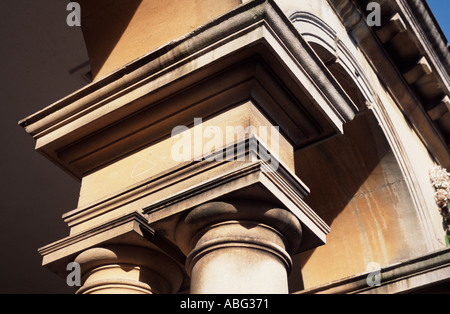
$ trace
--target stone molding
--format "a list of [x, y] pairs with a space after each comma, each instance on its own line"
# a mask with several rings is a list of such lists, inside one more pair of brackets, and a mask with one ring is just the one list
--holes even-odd
[[[279, 259], [289, 273], [292, 268], [292, 260], [289, 254], [284, 250], [282, 246], [274, 244], [272, 241], [262, 240], [255, 236], [252, 237], [247, 234], [244, 235], [231, 235], [211, 240], [196, 246], [188, 253], [186, 260], [186, 272], [190, 275], [195, 264], [203, 257], [211, 252], [229, 248], [241, 248], [253, 250], [258, 250], [270, 255], [272, 255]], [[278, 234], [276, 230], [256, 222], [240, 221], [236, 221], [234, 222], [225, 222], [212, 225], [207, 229], [221, 228], [227, 225], [227, 226], [236, 225], [232, 227], [243, 227], [251, 229], [261, 237], [262, 229], [268, 229], [273, 233]]]
[[[203, 180], [197, 184], [143, 207], [143, 212], [148, 219], [148, 223], [158, 232], [168, 236], [169, 240], [176, 243], [175, 239], [171, 238], [175, 231], [179, 216], [202, 204], [220, 199], [233, 198], [242, 198], [255, 199], [282, 206], [299, 219], [302, 224], [304, 242], [297, 248], [297, 253], [325, 244], [326, 234], [330, 233], [330, 227], [301, 199], [309, 193], [307, 187], [290, 171], [280, 164], [276, 171], [267, 171], [267, 163], [260, 159], [252, 162], [214, 162], [215, 167], [223, 167], [219, 175], [210, 177], [207, 173], [195, 172], [198, 178], [209, 177], [209, 180]], [[209, 168], [211, 163], [201, 162], [191, 166], [198, 170], [199, 164]]]
[[[381, 83], [387, 86], [387, 90], [424, 145], [430, 152], [434, 159], [444, 167], [450, 167], [450, 151], [442, 135], [425, 110], [423, 106], [387, 52], [378, 38], [375, 31], [366, 24], [364, 16], [352, 0], [328, 0], [348, 31], [350, 36], [359, 46], [368, 59], [371, 60], [371, 64]], [[425, 196], [427, 187], [419, 184], [420, 180], [413, 165], [401, 138], [387, 110], [385, 105], [377, 94], [375, 88], [371, 90], [373, 101], [372, 109], [396, 156], [405, 178], [420, 219], [422, 223], [423, 229], [430, 251], [437, 250], [439, 246], [436, 240], [439, 236], [435, 229], [431, 215], [435, 212], [434, 204], [430, 203]], [[408, 29], [403, 32], [408, 34], [412, 31]], [[405, 22], [402, 14], [401, 18], [403, 24]], [[382, 3], [387, 6], [387, 1]]]
[[302, 228], [298, 218], [288, 211], [283, 209], [279, 209], [274, 205], [251, 200], [247, 200], [243, 199], [234, 201], [232, 199], [228, 201], [218, 202], [209, 202], [196, 207], [187, 213], [178, 223], [176, 231], [176, 242], [184, 253], [189, 252], [192, 248], [191, 241], [186, 239], [195, 239], [202, 230], [216, 224], [231, 221], [243, 221], [260, 223], [269, 226], [282, 233], [285, 239], [290, 239], [286, 244], [287, 250], [292, 254], [296, 253], [301, 243], [302, 235]]
[[369, 272], [365, 273], [317, 287], [299, 292], [299, 294], [397, 294], [412, 293], [429, 285], [446, 281], [450, 276], [450, 248], [445, 248], [423, 256], [384, 267], [380, 269], [378, 273], [380, 284], [370, 287], [367, 283], [367, 278], [372, 274]]
[[[271, 116], [280, 110], [274, 110], [274, 98], [280, 103], [290, 105], [288, 117], [296, 117], [303, 123], [294, 125], [310, 125], [316, 134], [308, 135], [314, 142], [342, 131], [342, 124], [352, 119], [358, 110], [315, 54], [273, 0], [253, 0], [187, 35], [135, 61], [123, 68], [27, 118], [19, 123], [37, 140], [36, 149], [74, 176], [79, 178], [131, 152], [151, 144], [171, 134], [168, 125], [186, 125], [186, 116], [173, 114], [180, 110], [180, 99], [187, 103], [181, 105], [185, 111], [198, 116], [207, 117], [236, 104], [253, 99]], [[200, 84], [211, 80], [210, 73], [219, 73], [255, 55], [262, 59], [276, 85], [253, 71], [256, 85], [240, 80], [241, 85], [228, 85], [228, 90], [219, 90], [224, 84], [217, 82], [202, 87], [203, 91], [211, 93], [195, 100], [192, 94], [183, 95], [179, 92], [198, 90]], [[287, 138], [297, 142], [297, 148], [310, 144], [298, 132]], [[281, 86], [281, 93], [272, 87], [277, 85]], [[214, 84], [216, 90], [210, 90]], [[157, 139], [151, 134], [158, 134]]]
[[[295, 26], [299, 25], [298, 30], [309, 44], [315, 43], [329, 52], [330, 56], [327, 60], [320, 56], [322, 60], [327, 66], [336, 63], [342, 66], [366, 101], [367, 106], [372, 105], [375, 101], [374, 97], [375, 93], [375, 89], [369, 79], [359, 62], [344, 43], [337, 35], [336, 31], [323, 20], [314, 14], [306, 11], [296, 11], [289, 16], [289, 18]], [[306, 24], [310, 27], [305, 28]]]
[[74, 261], [79, 254], [86, 250], [97, 247], [105, 247], [121, 245], [124, 246], [139, 246], [148, 250], [157, 251], [159, 255], [164, 254], [169, 258], [179, 265], [184, 265], [186, 259], [181, 252], [173, 245], [159, 235], [155, 234], [154, 230], [148, 226], [147, 221], [139, 214], [135, 212], [129, 214], [88, 229], [82, 232], [73, 234], [67, 237], [39, 249], [39, 253], [43, 256], [43, 265], [64, 279], [68, 274], [66, 268], [68, 264]]
[[[409, 85], [376, 34], [375, 30], [369, 27], [365, 21], [364, 15], [358, 5], [352, 0], [328, 0], [353, 39], [363, 51], [380, 80], [384, 84], [395, 101], [423, 142], [439, 163], [445, 167], [450, 167], [450, 150], [442, 134], [427, 114], [425, 107], [430, 104], [423, 104], [414, 91], [417, 87]], [[397, 7], [397, 13], [401, 13], [402, 23], [406, 25], [407, 29], [404, 33], [408, 34], [420, 48], [427, 59], [432, 61], [432, 74], [438, 82], [436, 86], [442, 86], [444, 93], [449, 93], [449, 85], [448, 74], [442, 77], [444, 66], [439, 60], [439, 51], [431, 48], [432, 46], [420, 30], [419, 24], [411, 12], [418, 13], [418, 11], [401, 0], [390, 2], [384, 1], [383, 5]], [[436, 28], [430, 24], [424, 24], [428, 27]], [[442, 99], [436, 99], [436, 106]], [[422, 1], [415, 1], [416, 4]]]
[[114, 245], [112, 246], [95, 247], [84, 251], [76, 257], [74, 261], [79, 264], [81, 269], [83, 286], [76, 292], [80, 294], [89, 294], [104, 290], [108, 291], [125, 292], [129, 291], [134, 292], [164, 294], [171, 294], [176, 293], [180, 290], [183, 280], [183, 272], [179, 265], [167, 256], [156, 251], [147, 248], [130, 245]]

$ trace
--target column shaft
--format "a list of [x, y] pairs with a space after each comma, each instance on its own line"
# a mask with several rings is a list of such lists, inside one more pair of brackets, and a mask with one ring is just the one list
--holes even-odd
[[291, 268], [292, 264], [289, 252], [295, 251], [301, 241], [301, 228], [299, 220], [286, 210], [275, 208], [269, 205], [256, 202], [237, 201], [232, 203], [213, 202], [202, 205], [192, 210], [180, 223], [177, 229], [177, 241], [181, 248], [187, 255], [186, 269], [191, 277], [191, 293], [195, 294], [212, 293], [224, 294], [228, 293], [247, 294], [283, 294], [288, 293], [288, 274]]

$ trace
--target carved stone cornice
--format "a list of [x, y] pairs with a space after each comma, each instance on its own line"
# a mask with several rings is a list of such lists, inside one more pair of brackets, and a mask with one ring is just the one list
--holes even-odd
[[86, 250], [94, 247], [114, 245], [125, 245], [138, 246], [148, 249], [153, 250], [165, 255], [176, 263], [182, 267], [184, 264], [185, 258], [181, 252], [176, 247], [156, 233], [148, 224], [145, 218], [139, 214], [134, 212], [116, 219], [100, 224], [82, 232], [72, 234], [67, 237], [39, 249], [39, 253], [43, 256], [43, 265], [56, 274], [64, 278], [69, 274], [66, 269], [67, 265], [71, 262], [81, 253]]
[[208, 117], [237, 104], [252, 99], [271, 118], [284, 120], [279, 124], [283, 134], [299, 148], [342, 131], [342, 125], [353, 118], [357, 111], [352, 102], [288, 19], [272, 0], [257, 0], [248, 2], [219, 18], [141, 58], [25, 119], [19, 123], [37, 140], [36, 149], [74, 176], [79, 178], [119, 158], [169, 136], [172, 128], [177, 125], [187, 125], [193, 116]]
[[[436, 160], [445, 167], [450, 167], [449, 135], [446, 129], [448, 115], [435, 124], [427, 112], [441, 103], [443, 98], [449, 94], [448, 51], [442, 48], [442, 39], [437, 36], [437, 26], [431, 22], [430, 13], [424, 9], [422, 1], [406, 2], [402, 0], [381, 2], [384, 24], [379, 27], [369, 27], [366, 22], [364, 10], [366, 1], [358, 2], [351, 0], [328, 0], [352, 37], [366, 56], [380, 80], [385, 86], [405, 116]], [[425, 35], [429, 31], [435, 34], [430, 42]], [[397, 32], [386, 37], [386, 33], [391, 31]]]
[[[325, 244], [327, 235], [330, 231], [329, 226], [301, 199], [308, 194], [308, 188], [290, 171], [281, 164], [275, 170], [264, 161], [260, 159], [253, 162], [214, 162], [214, 167], [221, 167], [220, 174], [212, 176], [207, 173], [216, 173], [208, 163], [201, 162], [195, 166], [195, 176], [201, 181], [185, 189], [156, 201], [144, 207], [143, 212], [148, 219], [148, 223], [160, 234], [166, 235], [171, 242], [176, 243], [174, 236], [180, 217], [195, 207], [205, 203], [235, 198], [237, 199], [252, 200], [277, 205], [287, 210], [301, 222], [304, 240], [297, 248], [294, 253], [298, 253]], [[205, 168], [205, 172], [199, 170], [200, 165]], [[210, 178], [206, 180], [201, 178]]]

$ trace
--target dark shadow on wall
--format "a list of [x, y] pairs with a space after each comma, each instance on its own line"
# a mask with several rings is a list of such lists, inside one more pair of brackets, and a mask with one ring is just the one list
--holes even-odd
[[[296, 175], [311, 189], [311, 193], [305, 198], [305, 202], [330, 226], [338, 215], [343, 211], [386, 154], [391, 150], [373, 114], [367, 111], [359, 114], [352, 122], [347, 123], [344, 127], [345, 134], [333, 138], [296, 152]], [[310, 250], [293, 257], [294, 267], [290, 277], [290, 286], [291, 292], [303, 290], [301, 268], [316, 250]], [[324, 264], [333, 262], [324, 260]]]
[[[311, 46], [327, 68], [360, 111], [354, 120], [344, 125], [344, 132], [345, 133], [295, 152], [296, 175], [311, 189], [311, 193], [304, 200], [330, 227], [338, 215], [346, 208], [385, 156], [391, 151], [388, 143], [374, 115], [366, 108], [366, 100], [356, 83], [335, 55], [317, 43], [310, 42]], [[302, 280], [301, 268], [316, 250], [311, 250], [293, 257], [294, 267], [289, 279], [291, 292], [299, 291], [305, 289]], [[324, 261], [325, 264], [332, 261]]]
[[68, 12], [66, 8], [68, 1], [52, 0], [29, 1], [25, 0], [4, 0], [0, 2], [2, 44], [0, 55], [2, 62], [2, 83], [0, 89], [2, 100], [0, 119], [2, 150], [0, 158], [2, 181], [1, 185], [0, 228], [0, 245], [2, 249], [0, 264], [0, 294], [73, 294], [76, 289], [67, 286], [65, 279], [57, 276], [42, 266], [42, 257], [37, 250], [41, 247], [65, 237], [70, 233], [68, 227], [61, 218], [64, 213], [76, 208], [80, 184], [34, 150], [36, 142], [16, 122], [82, 87], [86, 84], [68, 73], [70, 68], [85, 61], [87, 56], [79, 27], [69, 27], [66, 22]]

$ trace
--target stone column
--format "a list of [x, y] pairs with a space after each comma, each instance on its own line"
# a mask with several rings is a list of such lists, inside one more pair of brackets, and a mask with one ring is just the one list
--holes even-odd
[[286, 210], [258, 202], [238, 200], [233, 200], [232, 203], [212, 202], [196, 207], [181, 219], [176, 231], [177, 243], [187, 256], [186, 267], [191, 277], [191, 293], [196, 294], [211, 293], [264, 294], [283, 294], [288, 293], [288, 284], [287, 277], [292, 265], [290, 254], [296, 250], [300, 244], [302, 234], [300, 222], [293, 214]]
[[89, 249], [81, 253], [74, 261], [80, 265], [82, 278], [82, 286], [77, 292], [77, 294], [169, 294], [178, 292], [183, 280], [183, 276], [180, 267], [171, 259], [167, 256], [159, 252], [142, 247], [124, 246], [118, 246], [98, 247]]

